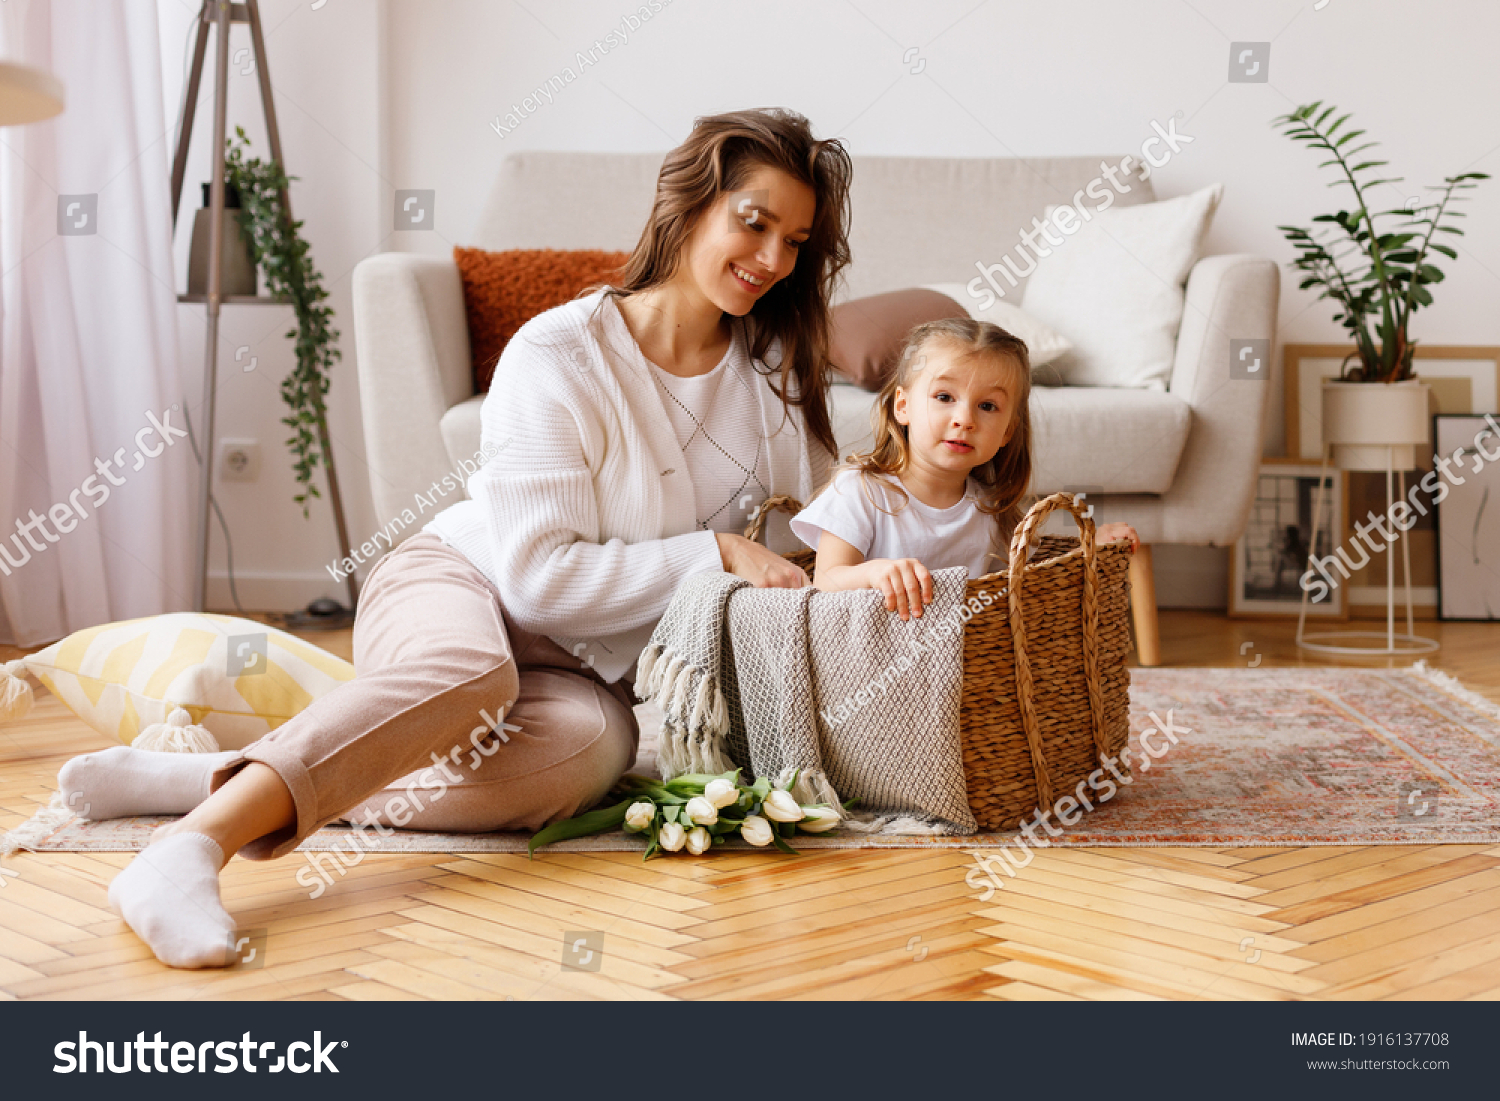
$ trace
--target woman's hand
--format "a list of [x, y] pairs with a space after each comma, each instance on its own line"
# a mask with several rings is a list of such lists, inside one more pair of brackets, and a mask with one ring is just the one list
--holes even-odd
[[809, 579], [803, 570], [768, 548], [740, 535], [725, 533], [716, 533], [724, 570], [743, 578], [756, 587], [800, 588], [809, 584]]
[[1120, 540], [1129, 541], [1131, 553], [1134, 554], [1140, 543], [1137, 533], [1130, 525], [1120, 522], [1116, 522], [1099, 526], [1096, 530], [1096, 543], [1102, 544]]

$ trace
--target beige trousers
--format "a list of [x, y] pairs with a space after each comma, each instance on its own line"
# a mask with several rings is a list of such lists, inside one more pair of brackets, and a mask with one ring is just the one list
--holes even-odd
[[636, 702], [624, 678], [611, 686], [548, 638], [519, 630], [507, 616], [494, 586], [463, 554], [429, 533], [413, 536], [377, 564], [362, 591], [353, 632], [356, 678], [321, 698], [216, 772], [214, 789], [251, 760], [273, 768], [291, 791], [296, 809], [296, 827], [257, 839], [241, 851], [251, 860], [283, 856], [319, 827], [337, 819], [442, 832], [529, 830], [578, 813], [600, 799], [635, 760], [639, 731], [631, 706]]

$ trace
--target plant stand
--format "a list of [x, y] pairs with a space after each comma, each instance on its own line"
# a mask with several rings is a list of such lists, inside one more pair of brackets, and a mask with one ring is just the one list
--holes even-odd
[[[226, 296], [222, 294], [223, 216], [225, 201], [224, 151], [226, 142], [229, 51], [229, 30], [232, 23], [248, 23], [272, 161], [283, 164], [265, 47], [257, 0], [233, 3], [228, 0], [204, 0], [198, 18], [194, 57], [182, 100], [171, 182], [174, 228], [179, 210], [188, 152], [210, 29], [216, 30], [214, 148], [210, 194], [210, 221], [208, 282], [206, 295], [178, 294], [178, 302], [206, 302], [207, 322], [203, 393], [206, 412], [200, 468], [199, 519], [196, 548], [197, 571], [194, 579], [193, 608], [204, 612], [208, 567], [219, 314], [222, 304], [278, 305], [285, 301], [267, 296]], [[293, 614], [290, 626], [335, 629], [351, 625], [359, 593], [352, 572], [346, 579], [350, 608], [326, 599], [314, 600], [304, 612]], [[319, 441], [325, 462], [329, 491], [342, 557], [350, 557], [351, 551], [326, 423], [319, 417]], [[283, 190], [281, 198], [283, 213], [291, 221], [289, 195]]]
[[[1396, 539], [1401, 543], [1405, 591], [1406, 631], [1398, 634], [1395, 628], [1394, 546], [1386, 546], [1387, 584], [1387, 631], [1305, 631], [1309, 592], [1303, 588], [1296, 638], [1298, 648], [1317, 653], [1345, 656], [1394, 656], [1430, 653], [1439, 649], [1439, 641], [1415, 635], [1411, 588], [1409, 544], [1400, 528], [1395, 528]], [[1387, 444], [1385, 465], [1387, 515], [1396, 500], [1405, 500], [1405, 470], [1395, 471], [1395, 454], [1399, 445]], [[1330, 456], [1335, 445], [1325, 440], [1323, 461], [1314, 506], [1314, 524], [1310, 546], [1316, 550]], [[1346, 644], [1353, 640], [1384, 641], [1384, 647]], [[1400, 493], [1393, 497], [1393, 475], [1399, 478]]]

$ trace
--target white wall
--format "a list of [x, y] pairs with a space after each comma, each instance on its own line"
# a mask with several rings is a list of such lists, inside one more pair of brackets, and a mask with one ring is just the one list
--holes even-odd
[[[1386, 0], [1299, 0], [1078, 0], [1065, 4], [995, 0], [825, 2], [674, 0], [501, 138], [489, 123], [585, 53], [634, 9], [626, 0], [502, 3], [473, 0], [329, 0], [323, 7], [268, 0], [264, 15], [289, 168], [303, 178], [292, 197], [334, 297], [345, 354], [332, 394], [337, 456], [356, 544], [372, 531], [355, 389], [348, 272], [361, 256], [387, 248], [443, 254], [468, 239], [502, 156], [524, 148], [661, 150], [683, 139], [696, 115], [754, 105], [794, 106], [857, 154], [1030, 157], [1127, 151], [1150, 135], [1150, 123], [1183, 112], [1177, 128], [1195, 140], [1154, 177], [1158, 197], [1171, 197], [1223, 180], [1227, 191], [1207, 245], [1210, 252], [1246, 251], [1289, 260], [1277, 223], [1303, 223], [1341, 202], [1311, 153], [1272, 130], [1272, 117], [1319, 97], [1353, 111], [1409, 186], [1386, 189], [1392, 206], [1448, 174], [1474, 169], [1500, 175], [1500, 73], [1491, 56], [1500, 35], [1500, 7], [1472, 0], [1417, 6]], [[264, 443], [266, 473], [256, 485], [223, 487], [219, 495], [234, 528], [237, 572], [260, 607], [292, 607], [320, 589], [316, 576], [335, 551], [326, 506], [305, 522], [292, 504], [275, 384], [291, 363], [285, 311], [227, 311], [218, 435], [255, 435]], [[1436, 344], [1500, 345], [1500, 183], [1497, 179], [1476, 193], [1458, 261], [1416, 327], [1421, 340]], [[1176, 549], [1158, 554], [1158, 591], [1164, 604], [1223, 604], [1223, 552]], [[1339, 341], [1328, 303], [1314, 303], [1284, 271], [1280, 340], [1295, 343]], [[436, 189], [435, 230], [391, 233], [395, 188]], [[1231, 41], [1271, 41], [1269, 82], [1227, 84]], [[1267, 454], [1282, 453], [1279, 362], [1266, 432]], [[201, 361], [201, 307], [183, 307], [185, 351]], [[164, 36], [181, 49], [183, 9], [163, 1]], [[253, 77], [236, 78], [233, 118], [250, 118]], [[231, 361], [239, 343], [260, 357], [256, 372], [237, 373]], [[992, 260], [1013, 243], [975, 241], [975, 259]], [[166, 90], [174, 105], [178, 86], [170, 64]], [[185, 271], [186, 229], [177, 243]]]

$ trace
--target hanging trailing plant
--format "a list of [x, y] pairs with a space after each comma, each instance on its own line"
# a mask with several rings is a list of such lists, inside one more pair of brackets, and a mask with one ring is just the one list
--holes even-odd
[[311, 477], [320, 460], [333, 474], [324, 402], [330, 383], [327, 372], [341, 356], [331, 307], [320, 304], [329, 297], [300, 232], [302, 221], [288, 221], [283, 202], [290, 180], [277, 163], [244, 156], [250, 144], [242, 127], [236, 127], [236, 137], [227, 141], [226, 182], [240, 194], [240, 218], [253, 259], [264, 276], [270, 295], [288, 300], [295, 312], [296, 324], [286, 335], [295, 340], [296, 366], [281, 383], [281, 397], [291, 412], [281, 421], [293, 431], [285, 441], [294, 458], [293, 469], [302, 491], [293, 498], [309, 517], [309, 497], [322, 497]]

